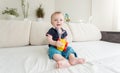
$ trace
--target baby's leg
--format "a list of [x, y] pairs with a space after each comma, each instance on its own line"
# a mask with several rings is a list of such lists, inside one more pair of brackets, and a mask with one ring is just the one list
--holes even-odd
[[82, 58], [77, 58], [73, 55], [75, 54], [70, 54], [69, 59], [70, 64], [73, 65], [80, 64], [82, 64], [86, 61]]
[[53, 58], [57, 63], [56, 67], [59, 68], [65, 68], [70, 66], [69, 62], [67, 61], [69, 60], [67, 60], [62, 56], [59, 54], [54, 54]]

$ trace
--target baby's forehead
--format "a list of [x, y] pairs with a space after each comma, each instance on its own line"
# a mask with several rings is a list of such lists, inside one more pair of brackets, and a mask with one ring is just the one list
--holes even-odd
[[51, 17], [54, 18], [58, 18], [56, 17], [60, 18], [58, 17], [62, 18], [65, 17], [61, 14], [55, 14]]

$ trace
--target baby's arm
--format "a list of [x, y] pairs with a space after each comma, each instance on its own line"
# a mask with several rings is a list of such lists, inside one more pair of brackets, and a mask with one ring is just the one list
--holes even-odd
[[49, 44], [56, 46], [62, 46], [63, 44], [59, 41], [55, 41], [53, 40], [51, 35], [47, 34], [47, 39]]
[[47, 35], [47, 39], [49, 44], [56, 46], [56, 41], [52, 40], [52, 36], [48, 34]]

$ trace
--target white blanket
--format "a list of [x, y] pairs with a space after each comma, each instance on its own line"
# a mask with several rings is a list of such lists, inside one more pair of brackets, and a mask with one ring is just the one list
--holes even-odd
[[55, 69], [55, 61], [49, 59], [47, 53], [48, 47], [47, 45], [41, 46], [26, 46], [26, 47], [2, 48], [0, 50], [0, 73], [120, 73], [120, 56], [120, 44], [116, 44], [102, 41], [92, 41], [90, 42], [78, 42], [70, 44], [75, 50], [77, 53], [79, 57], [85, 58], [87, 62], [85, 64], [81, 64], [74, 66], [68, 67], [70, 68], [60, 69]]
[[93, 61], [94, 66], [96, 69], [96, 73], [120, 73], [120, 55], [116, 56], [113, 56], [111, 57], [98, 60], [97, 59], [94, 63]]

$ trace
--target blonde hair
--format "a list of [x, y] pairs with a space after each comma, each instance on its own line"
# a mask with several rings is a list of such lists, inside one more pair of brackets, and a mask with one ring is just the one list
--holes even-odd
[[57, 11], [59, 12], [54, 12], [51, 16], [51, 21], [53, 17], [53, 16], [57, 14], [62, 14], [62, 12], [61, 12]]

